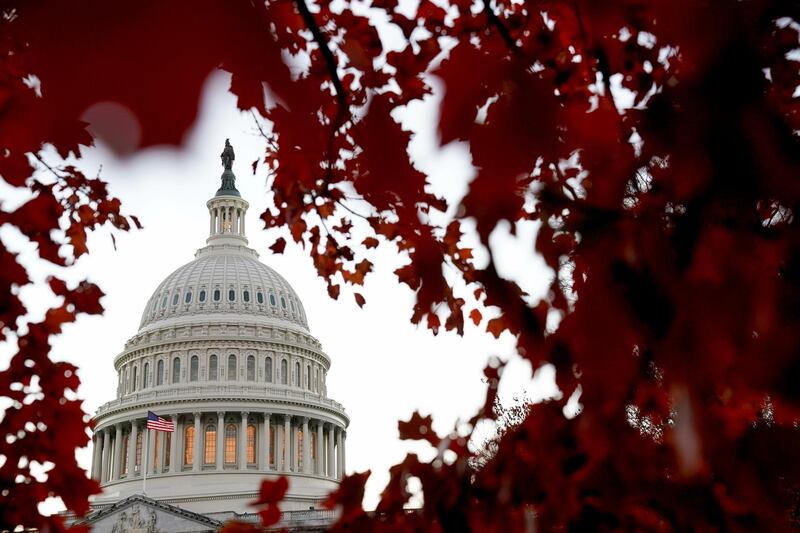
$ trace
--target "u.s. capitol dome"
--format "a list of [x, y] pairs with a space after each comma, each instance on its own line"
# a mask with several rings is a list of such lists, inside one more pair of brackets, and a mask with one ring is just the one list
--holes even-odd
[[[261, 479], [288, 476], [289, 490], [282, 506], [285, 521], [302, 514], [316, 520], [325, 515], [309, 515], [338, 484], [345, 467], [345, 433], [349, 420], [342, 405], [327, 397], [326, 376], [332, 362], [310, 331], [303, 304], [290, 284], [276, 271], [258, 260], [258, 254], [247, 246], [245, 216], [248, 205], [234, 185], [232, 148], [226, 161], [223, 151], [222, 186], [207, 203], [209, 214], [209, 238], [192, 260], [174, 271], [158, 285], [144, 308], [139, 329], [113, 361], [118, 374], [117, 398], [101, 406], [94, 418], [92, 476], [101, 482], [102, 494], [94, 498], [89, 523], [96, 530], [130, 528], [135, 507], [138, 521], [154, 530], [167, 531], [190, 526], [174, 524], [179, 509], [187, 520], [195, 515], [213, 521], [255, 512], [248, 504], [257, 498]], [[173, 423], [175, 432], [145, 431], [148, 410]]]

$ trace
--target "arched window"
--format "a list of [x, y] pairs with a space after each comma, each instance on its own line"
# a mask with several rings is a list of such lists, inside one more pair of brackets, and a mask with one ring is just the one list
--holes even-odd
[[246, 304], [247, 303], [250, 301], [250, 294], [248, 290], [246, 288], [243, 292], [243, 300]]
[[228, 299], [228, 300], [232, 302], [235, 301], [236, 297], [236, 293], [235, 289], [231, 288], [230, 290], [229, 288]]
[[180, 379], [180, 371], [181, 363], [179, 357], [175, 357], [173, 360], [172, 371], [172, 383], [179, 383]]
[[129, 446], [130, 434], [126, 434], [123, 440], [122, 451], [122, 467], [121, 469], [122, 475], [128, 475], [128, 454]]
[[255, 357], [251, 355], [247, 357], [246, 370], [247, 368], [247, 381], [255, 381]]
[[165, 295], [162, 301], [162, 306], [161, 304], [162, 309], [166, 308], [168, 301], [168, 297], [169, 296]]
[[131, 386], [132, 391], [135, 391], [137, 387], [137, 367], [134, 366], [132, 372], [132, 388]]
[[256, 427], [252, 424], [247, 424], [247, 464], [256, 464]]
[[266, 357], [265, 362], [265, 381], [270, 382], [274, 381], [273, 380], [272, 372], [272, 358], [270, 357]]
[[192, 356], [190, 360], [190, 381], [197, 381], [199, 372], [199, 358], [196, 356]]
[[160, 385], [159, 386], [163, 384], [164, 365], [164, 361], [160, 359], [157, 363], [156, 385]]
[[178, 305], [177, 304], [179, 299], [179, 295], [177, 292], [173, 295], [172, 306]]
[[285, 309], [287, 308], [286, 300], [284, 296], [280, 296], [282, 297], [280, 299], [282, 308]]
[[311, 369], [310, 364], [308, 367], [307, 365], [306, 378], [306, 388], [311, 391]]
[[192, 465], [194, 458], [194, 442], [195, 434], [193, 425], [187, 425], [184, 431], [184, 465]]
[[301, 376], [300, 374], [301, 370], [300, 363], [296, 361], [295, 365], [294, 374], [294, 384], [297, 388], [301, 386], [301, 380], [300, 382]]
[[276, 306], [277, 305], [276, 302], [275, 295], [271, 292], [270, 291], [269, 297], [270, 303], [272, 306]]
[[228, 359], [227, 374], [228, 380], [233, 380], [237, 379], [236, 364], [236, 357], [234, 354], [230, 354]]
[[207, 465], [215, 464], [216, 460], [216, 428], [213, 424], [206, 425], [205, 434], [205, 444], [204, 463]]
[[129, 372], [129, 368], [127, 366], [125, 369], [124, 385], [125, 393], [127, 394], [130, 390]]
[[201, 303], [205, 302], [206, 298], [206, 291], [203, 289], [201, 289], [199, 293], [199, 302]]
[[140, 431], [137, 435], [135, 447], [136, 447], [135, 452], [135, 466], [134, 471], [138, 471], [141, 464], [142, 452], [142, 448], [143, 432]]
[[224, 462], [227, 464], [236, 464], [236, 452], [237, 430], [237, 426], [231, 423], [226, 425], [225, 430], [225, 453]]
[[264, 299], [263, 294], [261, 291], [258, 291], [257, 294], [257, 302], [258, 304], [262, 304], [264, 303]]
[[281, 383], [285, 385], [289, 384], [288, 383], [288, 364], [286, 360], [287, 359], [282, 359], [281, 362]]
[[144, 383], [143, 388], [147, 388], [150, 386], [149, 373], [149, 364], [147, 361], [144, 365], [143, 374], [143, 381]]
[[215, 289], [213, 293], [213, 300], [215, 301], [219, 301], [221, 297], [221, 292], [219, 289]]
[[218, 380], [218, 360], [216, 355], [211, 355], [209, 359], [209, 380]]
[[191, 303], [192, 299], [192, 292], [191, 290], [187, 292], [185, 296], [185, 303], [187, 304]]

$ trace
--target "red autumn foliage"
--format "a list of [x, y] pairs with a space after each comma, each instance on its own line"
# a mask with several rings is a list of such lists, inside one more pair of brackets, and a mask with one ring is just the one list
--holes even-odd
[[[126, 154], [159, 143], [178, 144], [195, 117], [201, 83], [215, 67], [232, 73], [231, 89], [241, 107], [273, 123], [265, 159], [276, 204], [261, 216], [267, 228], [288, 228], [292, 240], [303, 245], [333, 298], [371, 274], [370, 249], [392, 244], [409, 258], [395, 275], [417, 293], [412, 322], [463, 332], [465, 314], [496, 337], [506, 330], [516, 336], [520, 354], [536, 365], [553, 363], [565, 399], [532, 408], [524, 421], [504, 433], [492, 458], [476, 470], [470, 462], [476, 453], [460, 432], [438, 437], [418, 414], [400, 426], [402, 437], [435, 442], [439, 456], [428, 464], [411, 455], [395, 467], [375, 513], [365, 513], [360, 505], [368, 472], [347, 477], [329, 501], [343, 512], [334, 530], [507, 531], [537, 527], [543, 530], [786, 530], [800, 521], [798, 439], [800, 356], [800, 241], [795, 214], [800, 196], [799, 110], [798, 9], [792, 1], [756, 0], [721, 4], [641, 0], [517, 2], [422, 0], [410, 11], [391, 0], [374, 1], [369, 11], [345, 2], [63, 2], [32, 0], [2, 3], [0, 81], [0, 174], [10, 186], [30, 188], [31, 201], [0, 216], [38, 246], [40, 259], [63, 265], [86, 252], [86, 231], [107, 222], [124, 231], [130, 226], [100, 180], [87, 178], [72, 167], [43, 168], [42, 149], [51, 144], [62, 157], [93, 141], [83, 118], [116, 150]], [[40, 517], [35, 505], [50, 494], [60, 495], [69, 509], [81, 514], [96, 487], [75, 464], [73, 449], [88, 442], [80, 404], [63, 396], [78, 386], [73, 367], [48, 359], [48, 338], [81, 312], [100, 312], [100, 290], [86, 282], [71, 290], [55, 279], [49, 286], [65, 300], [41, 322], [20, 329], [26, 310], [16, 295], [31, 280], [5, 245], [0, 247], [0, 336], [17, 340], [18, 352], [0, 376], [0, 395], [13, 401], [0, 426], [0, 455], [0, 517], [2, 525], [63, 528], [58, 518]], [[397, 122], [406, 105], [432, 95], [433, 77], [443, 86], [438, 128], [441, 143], [464, 142], [478, 172], [455, 210], [429, 192], [427, 176], [408, 157], [409, 133]], [[499, 276], [493, 256], [479, 268], [462, 240], [466, 220], [475, 225], [482, 246], [500, 221], [540, 223], [534, 247], [555, 274], [548, 294], [533, 306], [516, 284]], [[470, 425], [492, 416], [501, 368], [489, 366], [487, 400]], [[416, 512], [405, 511], [408, 478], [420, 480], [424, 506]], [[563, 403], [580, 387], [583, 412], [573, 419], [563, 417]], [[308, 59], [308, 69], [294, 78], [283, 61], [286, 53]], [[30, 476], [31, 460], [55, 463], [44, 483]], [[136, 124], [104, 117], [111, 102]], [[463, 294], [446, 280], [445, 270], [467, 282]], [[546, 331], [547, 316], [562, 317], [556, 331]], [[44, 395], [28, 404], [35, 378]], [[444, 212], [454, 213], [445, 228], [436, 224]], [[403, 37], [388, 46], [385, 33]], [[371, 234], [355, 237], [354, 224]]]

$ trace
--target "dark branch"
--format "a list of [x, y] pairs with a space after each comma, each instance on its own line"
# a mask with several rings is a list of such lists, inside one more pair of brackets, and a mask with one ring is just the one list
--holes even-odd
[[512, 51], [519, 51], [515, 40], [501, 20], [496, 15], [490, 5], [490, 0], [484, 0], [484, 11], [486, 14], [490, 25], [495, 27], [506, 44]]
[[294, 0], [306, 25], [311, 32], [315, 41], [319, 47], [325, 61], [330, 76], [336, 92], [337, 101], [341, 109], [346, 108], [346, 92], [338, 75], [337, 70], [338, 65], [335, 57], [330, 49], [326, 38], [322, 33], [313, 16], [309, 10], [304, 0]]

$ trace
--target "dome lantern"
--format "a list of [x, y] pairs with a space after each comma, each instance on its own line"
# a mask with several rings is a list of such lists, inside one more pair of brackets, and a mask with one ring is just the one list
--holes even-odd
[[231, 168], [235, 157], [232, 145], [227, 138], [224, 150], [221, 155], [222, 164], [224, 169], [221, 179], [221, 186], [213, 198], [207, 202], [210, 218], [209, 237], [206, 244], [220, 244], [247, 245], [245, 230], [245, 216], [249, 204], [241, 196], [235, 185], [235, 176]]

